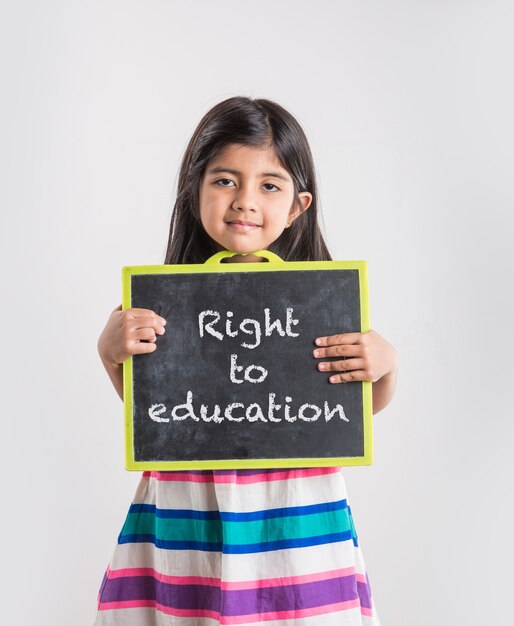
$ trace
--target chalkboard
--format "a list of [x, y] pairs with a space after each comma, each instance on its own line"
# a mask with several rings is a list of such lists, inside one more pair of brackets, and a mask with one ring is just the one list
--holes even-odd
[[152, 353], [136, 355], [124, 362], [124, 395], [126, 430], [126, 468], [131, 470], [148, 469], [166, 470], [347, 465], [363, 465], [372, 463], [372, 420], [371, 383], [367, 381], [333, 384], [327, 381], [330, 375], [315, 368], [322, 359], [313, 358], [315, 337], [369, 330], [366, 261], [285, 262], [269, 251], [258, 252], [269, 261], [257, 263], [220, 263], [230, 252], [220, 252], [203, 264], [123, 267], [123, 308], [149, 308], [167, 320], [165, 335], [157, 335], [157, 349]]

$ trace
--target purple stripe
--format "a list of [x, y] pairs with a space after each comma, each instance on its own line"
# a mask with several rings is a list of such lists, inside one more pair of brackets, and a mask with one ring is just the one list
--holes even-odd
[[355, 575], [308, 583], [226, 592], [223, 600], [224, 615], [232, 616], [267, 612], [286, 611], [312, 608], [352, 600], [358, 598]]
[[220, 606], [220, 591], [219, 587], [203, 585], [176, 585], [163, 583], [150, 576], [129, 576], [109, 579], [103, 591], [101, 603], [130, 601], [134, 600], [150, 600], [155, 601], [165, 606], [183, 609], [213, 610], [219, 612]]
[[362, 582], [358, 581], [357, 584], [357, 588], [361, 606], [367, 608], [372, 609], [371, 590], [367, 573], [366, 575], [367, 583]]
[[103, 591], [108, 580], [108, 569], [106, 569], [104, 574], [100, 588], [98, 594], [98, 601], [100, 601], [102, 596]]
[[120, 602], [132, 600], [152, 600], [164, 606], [181, 609], [219, 611], [223, 605], [223, 616], [233, 616], [269, 612], [294, 610], [318, 607], [360, 598], [362, 606], [371, 608], [370, 595], [365, 583], [357, 583], [355, 575], [345, 577], [333, 578], [321, 581], [300, 584], [227, 591], [221, 591], [219, 587], [202, 585], [177, 585], [164, 583], [148, 576], [131, 576], [109, 579], [103, 591], [101, 602]]

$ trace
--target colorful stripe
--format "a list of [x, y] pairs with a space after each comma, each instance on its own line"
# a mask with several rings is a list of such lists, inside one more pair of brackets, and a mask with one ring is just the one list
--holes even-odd
[[185, 550], [192, 549], [230, 553], [246, 553], [302, 547], [349, 540], [357, 540], [346, 500], [321, 504], [241, 513], [210, 511], [158, 509], [155, 505], [132, 504], [118, 541], [124, 543], [149, 542], [160, 548], [172, 550]]
[[264, 613], [271, 614], [295, 611], [299, 606], [305, 609], [314, 609], [330, 605], [357, 601], [359, 606], [371, 609], [371, 598], [367, 583], [357, 579], [356, 573], [335, 576], [329, 571], [324, 579], [319, 575], [317, 580], [269, 584], [264, 581], [255, 581], [251, 587], [247, 582], [244, 589], [222, 589], [211, 581], [207, 584], [186, 582], [167, 581], [154, 573], [146, 573], [146, 575], [109, 572], [109, 586], [104, 591], [100, 607], [104, 609], [112, 608], [114, 604], [121, 606], [129, 602], [134, 606], [148, 606], [158, 604], [171, 610], [199, 611], [220, 614], [220, 607], [223, 606], [223, 615], [228, 617], [239, 616], [253, 616]]
[[143, 472], [143, 477], [148, 478], [154, 478], [159, 481], [178, 482], [219, 483], [252, 484], [250, 483], [266, 482], [278, 480], [287, 480], [310, 477], [328, 475], [336, 473], [340, 473], [340, 468], [326, 467], [320, 468], [312, 468], [287, 470], [279, 469], [255, 470], [203, 470], [182, 472], [178, 471], [161, 472], [157, 471], [147, 471]]
[[[316, 621], [321, 615], [335, 625], [339, 618], [348, 626], [380, 626], [374, 612], [373, 601], [340, 468], [309, 468], [286, 470], [226, 470], [175, 472], [145, 472], [118, 539], [118, 547], [101, 584], [95, 626], [121, 626], [130, 612], [130, 624], [164, 624], [170, 619], [203, 626], [273, 622], [274, 626], [296, 619]], [[292, 506], [268, 506], [272, 503]]]
[[367, 577], [362, 574], [356, 573], [354, 567], [337, 570], [307, 575], [266, 579], [254, 581], [248, 581], [228, 582], [216, 577], [188, 576], [172, 576], [162, 574], [151, 568], [127, 568], [115, 570], [108, 569], [107, 575], [110, 579], [134, 576], [150, 576], [164, 583], [179, 585], [205, 585], [218, 586], [224, 590], [229, 590], [250, 589], [256, 587], [261, 587], [280, 586], [286, 584], [290, 585], [316, 581], [344, 576], [355, 575], [357, 581], [361, 583], [367, 584]]
[[[287, 620], [314, 617], [331, 613], [338, 613], [352, 609], [360, 609], [361, 615], [371, 615], [371, 610], [362, 608], [357, 600], [306, 609], [297, 609], [290, 611], [260, 612], [252, 615], [224, 616], [215, 611], [178, 609], [166, 606], [153, 601], [140, 602], [136, 601], [116, 602], [106, 605], [104, 610], [116, 610], [150, 608], [166, 615], [177, 617], [197, 619], [206, 618], [213, 620], [222, 625], [235, 625], [250, 624], [267, 621], [276, 620]], [[140, 622], [137, 626], [143, 626]], [[149, 624], [154, 623], [153, 619]]]

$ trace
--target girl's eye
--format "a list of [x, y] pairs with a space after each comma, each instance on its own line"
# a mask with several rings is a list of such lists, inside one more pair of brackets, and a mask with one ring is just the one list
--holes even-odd
[[[223, 182], [227, 182], [227, 180], [230, 184], [230, 182], [234, 182], [230, 180], [232, 179], [225, 178], [223, 179], [219, 179], [214, 183], [217, 184]], [[229, 185], [222, 184], [218, 186], [223, 186], [227, 187]]]
[[[215, 181], [214, 182], [215, 185], [223, 187], [227, 187], [232, 186], [224, 183], [232, 183], [234, 182], [230, 179], [226, 178], [222, 178]], [[274, 188], [275, 189], [270, 189], [268, 188], [265, 190], [270, 191], [280, 191], [280, 190], [275, 184], [271, 183], [264, 183], [264, 186], [266, 186]]]

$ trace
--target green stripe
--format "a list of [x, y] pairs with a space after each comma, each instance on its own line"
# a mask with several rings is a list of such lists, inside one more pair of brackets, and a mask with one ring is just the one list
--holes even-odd
[[286, 539], [297, 539], [341, 532], [351, 530], [351, 523], [347, 511], [330, 511], [317, 514], [276, 518], [246, 522], [224, 522], [223, 526], [224, 536], [224, 543], [234, 544], [257, 543], [275, 541]]
[[150, 534], [163, 541], [194, 541], [231, 544], [239, 544], [269, 542], [287, 539], [297, 539], [343, 532], [351, 530], [353, 535], [353, 524], [347, 509], [308, 515], [299, 515], [244, 522], [240, 521], [226, 522], [215, 520], [176, 519], [156, 517], [153, 512], [132, 513], [128, 515], [121, 535]]
[[192, 541], [222, 543], [222, 530], [220, 520], [169, 519], [157, 517], [151, 512], [144, 513], [130, 513], [127, 517], [122, 531], [122, 535], [140, 534], [151, 534], [162, 540], [171, 541]]

